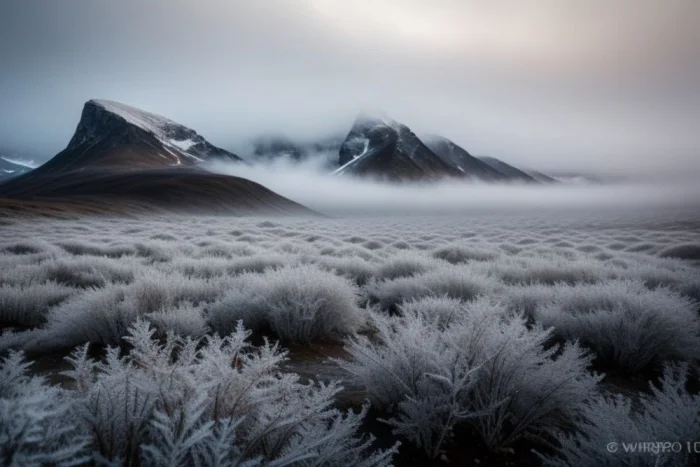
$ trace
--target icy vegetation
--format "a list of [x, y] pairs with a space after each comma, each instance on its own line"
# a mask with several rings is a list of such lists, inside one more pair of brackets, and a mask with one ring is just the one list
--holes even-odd
[[462, 217], [363, 219], [271, 219], [195, 217], [63, 220], [0, 220], [0, 465], [429, 465], [447, 460], [456, 465], [603, 465], [689, 465], [690, 453], [609, 453], [608, 442], [700, 441], [700, 264], [697, 258], [699, 223], [685, 214], [606, 216], [572, 215], [475, 215]]

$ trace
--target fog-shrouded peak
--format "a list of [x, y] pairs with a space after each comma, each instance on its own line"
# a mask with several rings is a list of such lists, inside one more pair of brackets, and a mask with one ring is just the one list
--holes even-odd
[[409, 127], [380, 112], [378, 113], [361, 113], [356, 119], [339, 151], [339, 168], [335, 174], [351, 174], [357, 176], [367, 176], [395, 181], [414, 180], [432, 180], [445, 177], [460, 177], [460, 172], [445, 162], [432, 152], [415, 134]]

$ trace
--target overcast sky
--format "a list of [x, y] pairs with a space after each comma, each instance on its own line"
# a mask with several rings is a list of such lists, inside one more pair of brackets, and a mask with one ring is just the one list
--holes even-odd
[[108, 98], [160, 113], [195, 129], [216, 145], [236, 149], [245, 139], [266, 131], [308, 138], [347, 131], [359, 109], [379, 109], [411, 126], [416, 133], [440, 133], [478, 155], [491, 155], [519, 165], [540, 169], [582, 169], [619, 171], [700, 170], [700, 0], [202, 0], [4, 0], [0, 2], [0, 145], [39, 151], [46, 159], [65, 147], [77, 123], [83, 103], [90, 98]]

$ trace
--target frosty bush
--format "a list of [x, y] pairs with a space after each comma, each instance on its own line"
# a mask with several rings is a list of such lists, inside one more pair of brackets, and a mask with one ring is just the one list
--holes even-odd
[[689, 260], [700, 260], [700, 244], [696, 243], [690, 243], [686, 244], [676, 245], [675, 246], [667, 248], [659, 252], [659, 257], [670, 258], [677, 258]]
[[457, 244], [442, 247], [437, 249], [433, 253], [433, 257], [441, 259], [453, 264], [464, 263], [472, 261], [487, 261], [492, 260], [498, 256], [496, 252], [479, 247]]
[[474, 269], [498, 277], [507, 284], [534, 284], [538, 283], [552, 285], [559, 283], [575, 284], [582, 283], [593, 283], [603, 280], [611, 274], [602, 265], [591, 260], [578, 260], [574, 261], [553, 257], [539, 257], [524, 259], [517, 257], [501, 258], [494, 262], [477, 264]]
[[87, 462], [87, 438], [82, 435], [70, 413], [70, 402], [64, 392], [57, 388], [48, 386], [43, 378], [28, 376], [29, 365], [21, 353], [11, 353], [0, 362], [0, 464], [5, 466], [80, 465]]
[[417, 316], [422, 318], [423, 320], [433, 322], [442, 329], [446, 328], [451, 324], [462, 319], [461, 314], [469, 312], [470, 305], [464, 303], [461, 300], [447, 297], [436, 297], [430, 296], [404, 303], [399, 308], [402, 315]]
[[359, 285], [363, 285], [372, 277], [376, 274], [376, 266], [373, 264], [358, 257], [344, 257], [322, 256], [323, 257], [305, 258], [305, 260], [322, 268], [332, 271], [341, 276], [352, 280]]
[[464, 300], [471, 300], [479, 296], [493, 291], [498, 282], [494, 280], [474, 273], [470, 268], [454, 266], [445, 266], [411, 277], [403, 277], [392, 280], [371, 282], [367, 287], [369, 298], [379, 302], [380, 307], [387, 309], [409, 300], [430, 296], [444, 296]]
[[11, 326], [27, 327], [40, 325], [45, 322], [48, 308], [58, 304], [75, 293], [74, 289], [52, 282], [38, 284], [32, 283], [25, 285], [0, 285], [0, 327]]
[[203, 308], [195, 306], [188, 302], [184, 302], [177, 306], [163, 309], [159, 311], [145, 315], [146, 319], [155, 327], [159, 335], [163, 336], [170, 332], [180, 336], [187, 336], [195, 338], [202, 337], [207, 333], [209, 329], [204, 314]]
[[348, 340], [347, 349], [353, 358], [349, 361], [338, 361], [367, 391], [371, 401], [380, 410], [387, 412], [398, 409], [398, 414], [388, 420], [398, 434], [411, 440], [433, 457], [437, 456], [457, 424], [467, 425], [476, 432], [487, 446], [493, 450], [506, 447], [524, 436], [548, 438], [558, 429], [571, 425], [581, 413], [585, 404], [595, 393], [599, 377], [588, 373], [589, 357], [576, 345], [544, 349], [543, 345], [551, 333], [540, 328], [529, 329], [520, 316], [507, 316], [506, 311], [484, 300], [478, 300], [456, 314], [448, 326], [440, 323], [441, 315], [430, 317], [425, 302], [421, 305], [412, 304], [404, 308], [404, 316], [396, 318], [376, 316], [377, 334], [373, 339], [361, 336]]
[[402, 277], [407, 277], [426, 272], [437, 267], [439, 262], [414, 252], [403, 251], [388, 258], [378, 269], [376, 276], [380, 279], [394, 279]]
[[555, 287], [550, 291], [547, 302], [535, 311], [534, 318], [544, 326], [553, 326], [555, 334], [563, 339], [578, 340], [593, 349], [602, 361], [633, 373], [668, 360], [696, 361], [700, 354], [700, 319], [697, 314], [696, 305], [689, 299], [662, 287], [649, 290], [640, 283], [628, 281], [614, 281], [603, 284]]
[[365, 313], [357, 306], [358, 292], [356, 286], [349, 281], [312, 265], [295, 266], [266, 271], [262, 274], [245, 274], [238, 277], [232, 285], [232, 289], [210, 307], [208, 317], [209, 322], [213, 330], [224, 335], [234, 329], [238, 320], [242, 320], [245, 326], [252, 329], [267, 327], [277, 336], [284, 341], [307, 342], [312, 340], [329, 338], [354, 332], [364, 323]]
[[108, 256], [106, 257], [118, 258], [122, 256], [133, 254], [136, 252], [135, 248], [126, 245], [114, 246], [95, 245], [90, 243], [78, 241], [63, 241], [56, 244], [66, 251], [74, 255]]
[[41, 264], [38, 273], [39, 280], [49, 280], [72, 287], [84, 288], [104, 286], [108, 283], [130, 283], [134, 278], [134, 272], [139, 269], [138, 265], [132, 260], [85, 256], [78, 256], [51, 261]]
[[110, 286], [112, 287], [87, 290], [50, 310], [43, 334], [28, 350], [46, 352], [61, 348], [72, 347], [88, 342], [109, 345], [118, 345], [132, 323], [137, 319], [138, 315], [135, 308], [126, 301], [126, 287], [122, 286]]
[[[686, 388], [688, 377], [687, 366], [665, 366], [663, 377], [658, 386], [651, 385], [651, 392], [641, 396], [638, 404], [633, 404], [631, 399], [620, 395], [613, 397], [599, 397], [588, 404], [574, 433], [561, 433], [557, 436], [558, 446], [554, 455], [541, 455], [546, 466], [566, 466], [573, 467], [593, 465], [600, 466], [653, 466], [682, 467], [693, 464], [695, 454], [688, 452], [684, 443], [700, 440], [700, 395], [689, 392]], [[610, 443], [631, 443], [645, 442], [683, 442], [681, 452], [651, 453], [631, 453], [622, 449], [612, 454], [605, 448]]]
[[141, 320], [133, 326], [127, 339], [133, 347], [129, 354], [121, 357], [117, 349], [110, 349], [103, 364], [87, 359], [87, 346], [75, 351], [69, 359], [74, 369], [66, 373], [75, 380], [77, 388], [75, 412], [90, 440], [94, 458], [106, 462], [133, 465], [179, 466], [196, 465], [288, 465], [331, 466], [354, 465], [377, 466], [388, 465], [395, 450], [371, 452], [372, 439], [356, 435], [365, 412], [344, 414], [330, 407], [338, 387], [299, 383], [298, 376], [280, 373], [279, 366], [286, 356], [277, 347], [266, 344], [257, 349], [246, 342], [250, 333], [239, 326], [232, 334], [224, 338], [214, 337], [201, 341], [169, 336], [162, 344], [153, 339], [154, 330]]
[[[103, 288], [92, 288], [75, 295], [49, 311], [43, 335], [27, 345], [27, 350], [46, 352], [56, 348], [71, 347], [88, 342], [105, 345], [118, 345], [130, 326], [139, 318], [150, 314], [152, 320], [161, 329], [170, 329], [190, 335], [201, 335], [206, 324], [192, 306], [201, 305], [207, 301], [216, 299], [222, 292], [227, 280], [188, 279], [178, 274], [169, 274], [156, 271], [147, 276], [139, 276], [138, 280], [129, 285], [109, 284]], [[191, 316], [184, 315], [191, 312]]]

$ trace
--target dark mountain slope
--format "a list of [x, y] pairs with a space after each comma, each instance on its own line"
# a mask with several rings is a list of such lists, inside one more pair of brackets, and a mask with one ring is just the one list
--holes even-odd
[[314, 212], [254, 182], [242, 178], [216, 174], [197, 168], [176, 167], [178, 168], [119, 170], [84, 170], [36, 177], [32, 183], [9, 183], [0, 185], [0, 196], [6, 204], [11, 201], [18, 205], [24, 202], [30, 204], [38, 202], [45, 204], [102, 207], [105, 212], [131, 211], [138, 207], [141, 211], [146, 207], [161, 211], [232, 214], [237, 215], [312, 215]]
[[536, 179], [527, 173], [500, 160], [492, 157], [480, 157], [480, 159], [506, 176], [512, 181], [517, 181], [531, 183], [539, 183]]
[[445, 137], [435, 135], [424, 138], [426, 146], [447, 163], [464, 173], [469, 178], [486, 181], [502, 181], [510, 179], [507, 175], [500, 172], [485, 162], [478, 158], [473, 156], [466, 150]]

